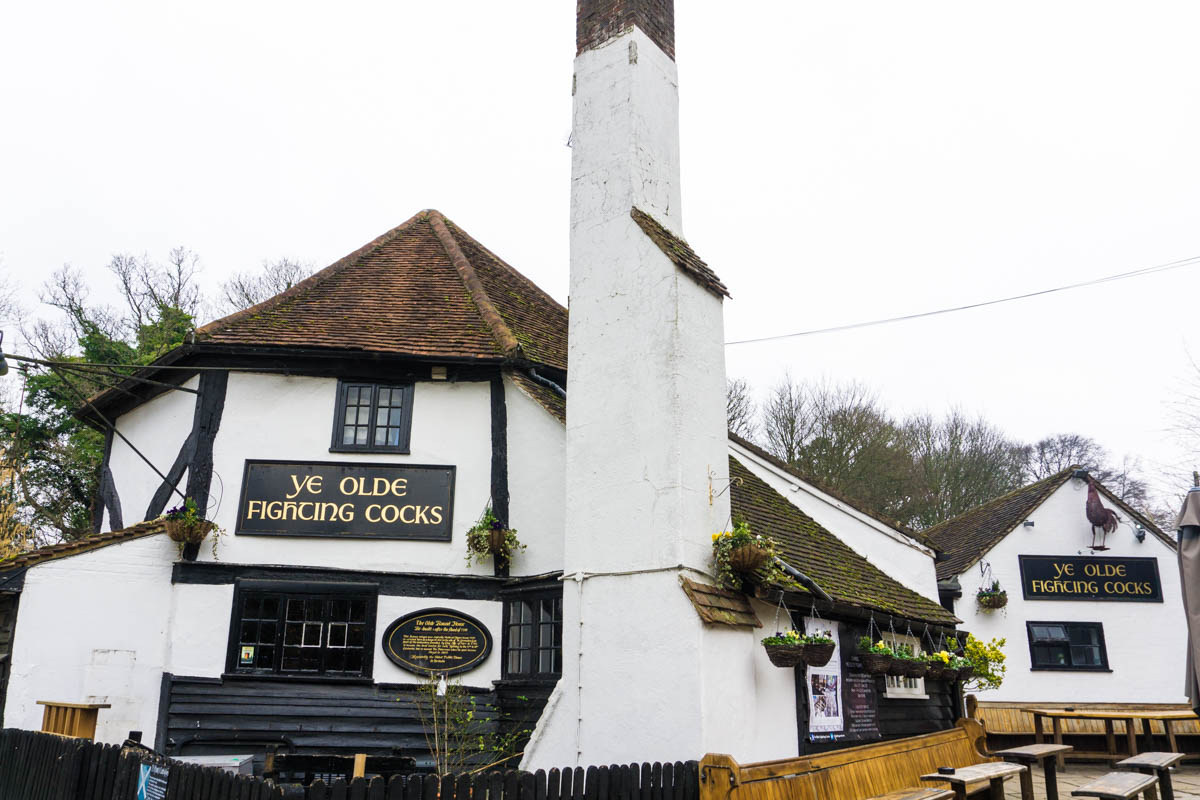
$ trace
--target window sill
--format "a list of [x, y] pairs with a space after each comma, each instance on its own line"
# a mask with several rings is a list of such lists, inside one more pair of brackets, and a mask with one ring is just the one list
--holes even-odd
[[929, 700], [929, 694], [901, 694], [885, 693], [883, 698], [890, 700]]
[[1083, 672], [1112, 673], [1113, 669], [1105, 667], [1067, 666], [1032, 666], [1030, 671], [1067, 672]]
[[520, 677], [506, 678], [492, 682], [495, 687], [551, 687], [558, 683], [562, 675], [548, 675], [543, 677]]
[[411, 455], [410, 448], [371, 448], [339, 447], [334, 446], [329, 448], [328, 452], [332, 453], [347, 454], [361, 454], [368, 455], [375, 454], [398, 455]]
[[308, 675], [233, 673], [226, 672], [221, 675], [221, 680], [248, 681], [269, 681], [299, 683], [312, 683], [350, 685], [371, 685], [375, 683], [372, 677], [351, 677]]

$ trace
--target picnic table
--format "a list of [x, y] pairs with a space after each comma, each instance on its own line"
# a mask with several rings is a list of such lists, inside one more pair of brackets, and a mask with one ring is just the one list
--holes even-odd
[[[1056, 763], [1058, 758], [1073, 750], [1073, 746], [1058, 744], [1035, 744], [1026, 746], [997, 751], [992, 753], [1008, 762], [1024, 764], [1032, 770], [1035, 765], [1042, 764], [1047, 800], [1059, 800], [1058, 793]], [[1032, 796], [1033, 789], [1031, 772], [1021, 774], [1022, 792]]]
[[[922, 781], [945, 781], [955, 791], [955, 800], [965, 800], [968, 786], [986, 781], [989, 785], [989, 800], [1004, 800], [1004, 779], [1028, 773], [1028, 769], [1025, 765], [1003, 762], [987, 762], [958, 768], [948, 773], [939, 772], [920, 775]], [[1031, 790], [1022, 781], [1022, 800], [1034, 800]]]
[[[1106, 747], [1105, 752], [1091, 752], [1075, 751], [1075, 755], [1085, 758], [1101, 759], [1115, 762], [1138, 754], [1137, 738], [1139, 730], [1149, 739], [1150, 734], [1149, 723], [1156, 720], [1163, 724], [1171, 752], [1180, 752], [1176, 738], [1171, 726], [1175, 721], [1196, 720], [1196, 715], [1190, 711], [1121, 711], [1054, 709], [1032, 709], [1036, 743], [1045, 744], [1046, 735], [1044, 720], [1049, 719], [1052, 725], [1053, 743], [1062, 745], [1062, 721], [1073, 719], [1101, 720], [1105, 725]], [[1125, 722], [1126, 752], [1118, 752], [1115, 731], [1115, 721]], [[1065, 769], [1065, 756], [1060, 753], [1057, 757], [1059, 770]]]

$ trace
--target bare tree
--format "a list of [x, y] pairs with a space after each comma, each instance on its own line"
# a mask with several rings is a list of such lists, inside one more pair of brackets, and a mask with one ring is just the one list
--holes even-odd
[[305, 278], [312, 270], [312, 265], [295, 261], [285, 257], [272, 261], [264, 261], [260, 271], [235, 273], [231, 278], [221, 284], [221, 300], [223, 313], [230, 313], [256, 305], [286, 290]]
[[816, 410], [810, 396], [808, 385], [795, 382], [786, 372], [780, 382], [773, 387], [762, 409], [762, 425], [768, 451], [785, 462], [793, 463], [798, 459], [803, 448], [810, 438], [815, 427]]
[[1145, 513], [1151, 503], [1148, 484], [1141, 476], [1141, 465], [1137, 459], [1125, 455], [1118, 464], [1113, 462], [1108, 451], [1094, 439], [1077, 433], [1063, 433], [1043, 438], [1030, 446], [1026, 467], [1027, 475], [1034, 480], [1041, 480], [1072, 466], [1077, 466], [1086, 470], [1098, 481], [1119, 498]]
[[927, 413], [909, 417], [902, 427], [906, 448], [912, 457], [916, 473], [913, 492], [906, 506], [898, 517], [914, 527], [923, 528], [953, 517], [1019, 487], [1023, 481], [1027, 449], [980, 417], [971, 420], [963, 411], [956, 409], [940, 420]]
[[726, 398], [727, 402], [727, 424], [730, 431], [737, 435], [749, 440], [753, 440], [757, 427], [755, 419], [756, 408], [748, 382], [744, 379], [727, 380]]

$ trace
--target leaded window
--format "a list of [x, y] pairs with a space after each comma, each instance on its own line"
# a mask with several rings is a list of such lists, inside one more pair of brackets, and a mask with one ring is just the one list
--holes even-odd
[[1031, 657], [1032, 669], [1085, 670], [1108, 670], [1108, 664], [1102, 624], [1093, 622], [1040, 622], [1028, 621], [1027, 626]]
[[243, 674], [362, 678], [370, 676], [375, 602], [375, 595], [344, 589], [321, 591], [286, 591], [249, 589], [239, 589], [236, 597], [230, 672]]
[[413, 384], [384, 384], [344, 381], [339, 383], [331, 451], [408, 452], [411, 424]]
[[561, 593], [553, 593], [511, 598], [505, 604], [505, 651], [504, 678], [557, 678], [562, 672], [562, 604]]

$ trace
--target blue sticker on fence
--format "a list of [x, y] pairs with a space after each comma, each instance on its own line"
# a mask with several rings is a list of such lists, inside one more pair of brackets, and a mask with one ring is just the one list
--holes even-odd
[[162, 766], [149, 764], [141, 764], [140, 769], [136, 796], [136, 800], [165, 800], [168, 784], [169, 772], [168, 768]]

